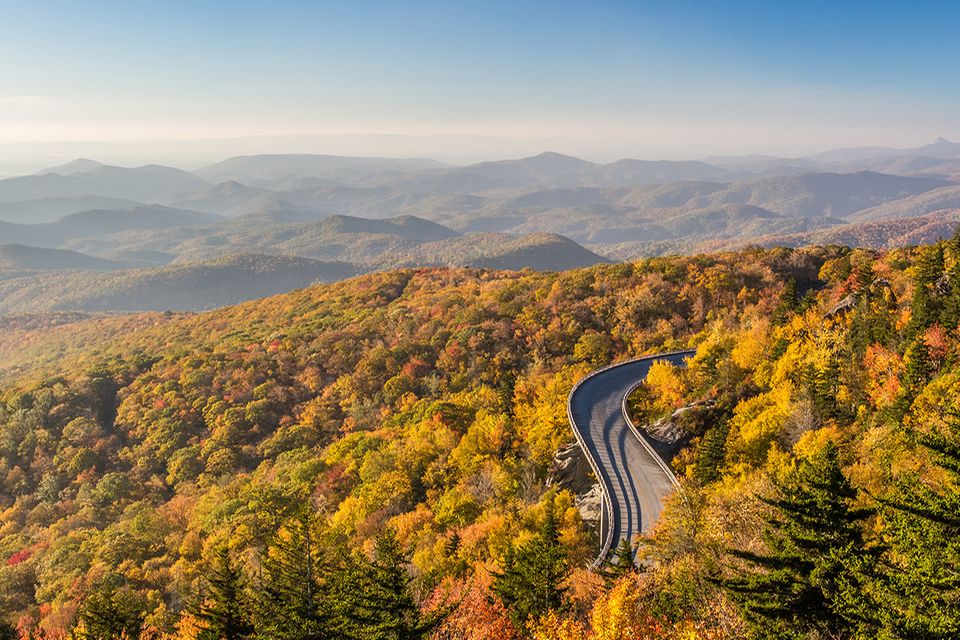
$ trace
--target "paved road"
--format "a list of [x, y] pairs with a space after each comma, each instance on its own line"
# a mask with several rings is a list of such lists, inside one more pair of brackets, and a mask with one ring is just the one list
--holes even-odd
[[692, 351], [648, 357], [601, 369], [584, 378], [571, 392], [568, 403], [568, 412], [574, 432], [587, 455], [604, 491], [605, 513], [601, 520], [601, 551], [596, 561], [598, 565], [623, 539], [632, 540], [636, 534], [649, 532], [662, 510], [663, 499], [673, 490], [676, 481], [666, 465], [639, 433], [629, 425], [623, 411], [623, 401], [631, 390], [645, 378], [652, 362], [663, 359], [679, 366]]

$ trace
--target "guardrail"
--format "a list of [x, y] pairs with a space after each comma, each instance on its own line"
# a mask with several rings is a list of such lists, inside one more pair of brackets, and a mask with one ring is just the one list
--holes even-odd
[[[589, 373], [576, 383], [568, 396], [567, 405], [568, 419], [577, 441], [588, 461], [600, 486], [604, 510], [601, 514], [600, 532], [603, 539], [601, 549], [597, 557], [590, 565], [594, 568], [600, 566], [610, 551], [613, 542], [609, 525], [604, 533], [604, 514], [608, 523], [612, 522], [613, 510], [608, 487], [596, 461], [592, 457], [574, 418], [572, 405], [573, 397], [582, 384], [595, 376], [612, 369], [644, 361], [655, 361], [677, 356], [693, 355], [696, 350], [681, 350], [666, 353], [644, 356], [605, 366]], [[629, 417], [626, 404], [630, 394], [643, 383], [642, 379], [628, 389], [621, 402], [621, 408], [626, 423], [645, 449], [651, 454], [657, 463], [665, 472], [673, 484], [678, 487], [679, 483], [669, 466], [656, 452]]]

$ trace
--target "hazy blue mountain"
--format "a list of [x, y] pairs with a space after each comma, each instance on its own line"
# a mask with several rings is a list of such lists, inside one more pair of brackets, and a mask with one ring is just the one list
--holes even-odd
[[179, 208], [231, 217], [259, 214], [271, 211], [286, 210], [295, 208], [283, 199], [282, 194], [271, 190], [249, 187], [231, 179], [190, 193], [179, 194], [167, 200], [165, 204]]
[[838, 149], [811, 155], [807, 159], [822, 163], [847, 163], [860, 161], [875, 160], [881, 158], [899, 156], [924, 156], [943, 159], [960, 159], [960, 143], [955, 143], [939, 137], [934, 143], [911, 149], [901, 149], [885, 147], [859, 147]]
[[796, 247], [814, 244], [835, 244], [883, 249], [933, 243], [942, 239], [952, 237], [960, 223], [960, 209], [950, 209], [931, 212], [925, 215], [882, 220], [873, 220], [837, 225], [830, 228], [790, 234], [772, 234], [753, 237], [707, 241], [694, 248], [699, 251], [710, 251], [740, 247], [749, 244], [765, 246], [789, 246]]
[[0, 202], [0, 221], [28, 224], [36, 224], [52, 222], [71, 214], [93, 209], [109, 209], [116, 210], [133, 208], [142, 204], [131, 200], [98, 196], [64, 196], [12, 202]]
[[865, 208], [950, 185], [946, 181], [934, 179], [894, 176], [865, 171], [847, 174], [827, 173], [814, 173], [768, 178], [736, 184], [712, 195], [711, 199], [714, 204], [748, 204], [764, 208], [788, 216], [824, 216], [843, 217]]
[[69, 237], [80, 237], [112, 234], [130, 230], [163, 229], [206, 225], [223, 219], [216, 215], [187, 210], [170, 208], [158, 205], [144, 205], [128, 210], [107, 210], [95, 209], [69, 215], [50, 225], [56, 232]]
[[86, 169], [66, 175], [55, 173], [15, 177], [0, 180], [0, 201], [16, 201], [55, 197], [92, 195], [133, 200], [139, 202], [155, 202], [179, 193], [198, 190], [207, 184], [203, 179], [182, 170], [156, 165], [150, 165], [134, 168], [99, 165], [93, 166], [83, 165]]
[[78, 159], [53, 167], [37, 172], [37, 175], [51, 174], [66, 175], [88, 172], [106, 165], [94, 160], [85, 158], [78, 158]]
[[268, 186], [295, 178], [325, 178], [336, 181], [347, 182], [382, 173], [394, 171], [404, 173], [441, 168], [447, 166], [434, 160], [414, 158], [402, 159], [293, 154], [269, 154], [267, 155], [239, 156], [197, 170], [195, 174], [213, 183], [235, 181], [253, 186]]
[[580, 184], [593, 186], [624, 187], [671, 183], [683, 181], [705, 181], [724, 182], [736, 177], [730, 170], [697, 161], [652, 161], [626, 159], [591, 168], [581, 172]]
[[0, 242], [12, 244], [19, 244], [40, 247], [56, 247], [68, 239], [50, 224], [30, 225], [10, 223], [0, 221]]
[[0, 270], [30, 271], [67, 270], [82, 270], [111, 271], [131, 268], [131, 263], [99, 258], [68, 250], [44, 248], [15, 244], [0, 245]]
[[922, 216], [929, 213], [950, 209], [960, 209], [960, 185], [952, 185], [929, 191], [909, 197], [892, 201], [873, 207], [861, 210], [849, 216], [849, 221], [862, 222]]

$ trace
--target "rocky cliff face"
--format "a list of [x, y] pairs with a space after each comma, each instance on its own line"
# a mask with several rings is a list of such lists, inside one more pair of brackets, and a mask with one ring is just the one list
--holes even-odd
[[553, 486], [571, 491], [575, 497], [577, 507], [585, 523], [594, 528], [598, 528], [602, 505], [602, 495], [600, 487], [586, 457], [578, 443], [574, 442], [557, 451], [552, 464], [547, 482], [548, 486]]

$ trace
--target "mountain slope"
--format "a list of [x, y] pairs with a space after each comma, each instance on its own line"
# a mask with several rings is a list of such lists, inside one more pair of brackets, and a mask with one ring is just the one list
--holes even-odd
[[97, 165], [78, 172], [65, 175], [54, 173], [8, 178], [0, 181], [0, 201], [13, 201], [72, 196], [97, 196], [128, 199], [140, 202], [155, 202], [178, 193], [198, 190], [207, 184], [204, 180], [190, 173], [169, 167], [150, 165], [134, 168]]
[[893, 201], [859, 211], [849, 216], [849, 220], [856, 222], [865, 222], [897, 218], [921, 216], [936, 211], [954, 208], [960, 208], [960, 185], [955, 185], [932, 190], [913, 196]]
[[111, 234], [126, 231], [152, 229], [164, 229], [207, 225], [223, 219], [216, 215], [155, 205], [146, 205], [127, 210], [90, 210], [72, 214], [61, 219], [50, 226], [57, 232], [68, 237], [80, 237]]
[[711, 198], [715, 204], [749, 204], [774, 211], [785, 216], [825, 216], [842, 217], [871, 206], [951, 185], [946, 181], [927, 178], [901, 177], [864, 171], [850, 174], [824, 173], [815, 173], [769, 178], [732, 185], [722, 192], [716, 194]]
[[356, 275], [359, 271], [352, 265], [285, 256], [239, 255], [210, 262], [149, 269], [128, 270], [114, 273], [90, 272], [51, 273], [0, 281], [0, 313], [31, 313], [55, 311], [155, 311], [171, 310], [190, 311], [209, 309], [286, 292], [316, 283], [340, 280]]
[[93, 209], [121, 210], [134, 208], [143, 204], [131, 200], [98, 196], [64, 196], [12, 202], [0, 202], [0, 221], [25, 224], [39, 224], [53, 222], [68, 215]]
[[879, 249], [888, 249], [932, 243], [954, 236], [960, 224], [960, 209], [948, 209], [919, 216], [867, 221], [838, 225], [829, 229], [782, 235], [771, 235], [702, 242], [694, 250], [711, 251], [733, 249], [749, 244], [770, 247], [778, 246], [799, 247], [810, 245], [838, 245]]
[[103, 259], [85, 255], [77, 252], [65, 250], [34, 247], [16, 244], [0, 245], [0, 270], [24, 271], [29, 270], [117, 270], [129, 268], [129, 263]]

